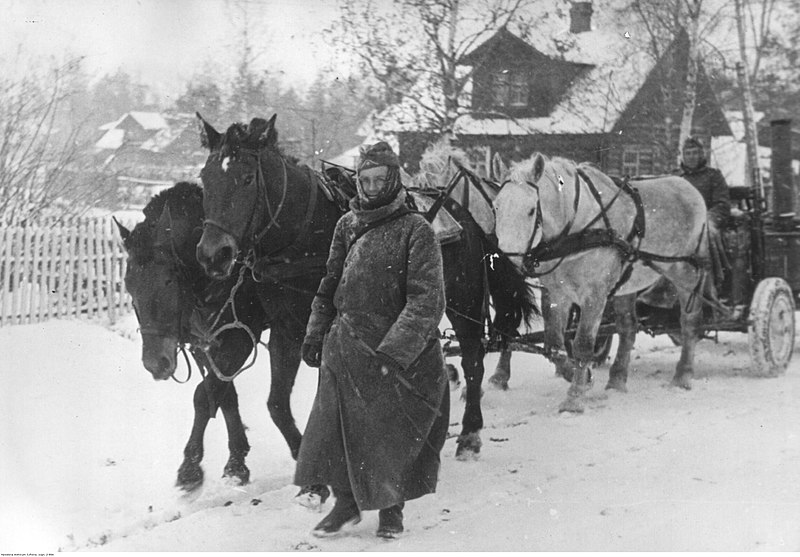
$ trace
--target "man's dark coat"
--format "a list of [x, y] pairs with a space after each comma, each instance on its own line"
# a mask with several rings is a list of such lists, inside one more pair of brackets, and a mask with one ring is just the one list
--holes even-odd
[[717, 169], [709, 167], [703, 158], [697, 168], [691, 169], [682, 164], [680, 175], [694, 186], [704, 198], [708, 212], [708, 218], [720, 229], [730, 216], [730, 196], [728, 186], [721, 172]]
[[[412, 213], [386, 220], [353, 242], [360, 230], [368, 224], [403, 211], [405, 190], [401, 190], [397, 198], [386, 206], [371, 210], [362, 210], [356, 197], [351, 203], [351, 210], [338, 221], [327, 261], [327, 271], [314, 302], [305, 341], [323, 344], [318, 390], [301, 444], [294, 481], [298, 485], [324, 484], [352, 490], [360, 510], [380, 509], [436, 491], [440, 451], [446, 438], [449, 415], [449, 390], [438, 332], [445, 305], [441, 252], [430, 225], [419, 215]], [[376, 351], [388, 355], [404, 368], [400, 373], [407, 383], [381, 374], [381, 362], [375, 355]]]

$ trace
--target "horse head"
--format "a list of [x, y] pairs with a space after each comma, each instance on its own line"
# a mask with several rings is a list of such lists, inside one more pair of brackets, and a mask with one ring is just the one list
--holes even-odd
[[204, 190], [203, 206], [206, 215], [201, 238], [196, 249], [196, 257], [208, 276], [217, 279], [223, 279], [230, 276], [239, 253], [252, 245], [262, 223], [267, 219], [272, 225], [276, 216], [265, 179], [266, 169], [283, 167], [283, 196], [286, 192], [285, 162], [277, 149], [276, 114], [269, 121], [258, 118], [252, 119], [249, 125], [233, 123], [223, 135], [218, 132], [197, 113], [201, 126], [201, 142], [210, 152], [201, 174]]
[[[132, 298], [142, 338], [142, 363], [156, 380], [164, 380], [172, 376], [176, 370], [178, 346], [189, 341], [189, 321], [195, 308], [195, 299], [191, 291], [195, 283], [194, 277], [204, 277], [202, 271], [194, 260], [193, 254], [202, 221], [201, 189], [195, 185], [183, 183], [156, 196], [145, 209], [145, 220], [130, 231], [117, 222], [124, 246], [128, 254], [125, 285]], [[196, 205], [193, 211], [180, 207], [172, 209], [167, 196], [171, 194], [174, 201], [191, 197]]]
[[543, 155], [536, 153], [532, 158], [516, 166], [508, 175], [507, 179], [494, 200], [495, 216], [495, 231], [499, 247], [521, 271], [532, 274], [531, 263], [526, 256], [542, 239], [542, 216], [540, 197], [540, 189], [546, 186], [545, 182], [549, 180], [547, 169], [547, 161]]

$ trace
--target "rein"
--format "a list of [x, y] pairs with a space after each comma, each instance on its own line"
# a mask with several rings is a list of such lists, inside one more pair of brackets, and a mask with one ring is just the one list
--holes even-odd
[[[228, 297], [223, 305], [213, 316], [213, 321], [207, 329], [200, 329], [199, 325], [193, 328], [193, 333], [200, 339], [194, 346], [200, 349], [207, 360], [211, 369], [221, 382], [231, 382], [240, 374], [254, 365], [257, 357], [258, 341], [251, 328], [241, 321], [238, 317], [234, 301], [237, 291], [244, 281], [244, 275], [248, 267], [240, 266], [239, 276], [236, 283], [231, 290]], [[210, 353], [216, 342], [223, 332], [235, 329], [242, 329], [248, 334], [253, 346], [252, 358], [248, 364], [242, 367], [232, 375], [228, 376], [222, 374]], [[217, 327], [222, 316], [228, 306], [233, 316], [233, 321]]]
[[[272, 206], [269, 200], [268, 190], [261, 163], [261, 151], [250, 149], [240, 148], [239, 152], [256, 157], [256, 188], [257, 192], [256, 199], [252, 206], [246, 230], [252, 230], [257, 210], [258, 200], [263, 197], [263, 202], [270, 220], [263, 229], [252, 236], [250, 251], [254, 251], [260, 241], [272, 227], [280, 228], [277, 219], [283, 209], [288, 189], [288, 173], [284, 157], [278, 153], [279, 158], [281, 162], [283, 173], [282, 173], [281, 196], [277, 209], [273, 212]], [[223, 224], [211, 218], [204, 218], [203, 226], [211, 225], [233, 238], [237, 236]]]

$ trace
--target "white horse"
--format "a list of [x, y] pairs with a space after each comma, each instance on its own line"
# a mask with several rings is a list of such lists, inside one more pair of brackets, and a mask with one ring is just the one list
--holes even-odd
[[[620, 342], [616, 358], [610, 369], [608, 388], [625, 390], [629, 360], [637, 328], [635, 313], [635, 295], [664, 277], [676, 286], [681, 307], [681, 332], [682, 350], [673, 381], [674, 385], [690, 390], [695, 346], [700, 337], [702, 314], [702, 293], [708, 266], [708, 247], [705, 203], [692, 184], [678, 177], [664, 177], [619, 184], [593, 166], [558, 158], [549, 159], [537, 152], [532, 158], [518, 165], [494, 201], [496, 212], [496, 232], [500, 248], [526, 275], [538, 277], [549, 295], [549, 307], [545, 308], [545, 343], [561, 373], [572, 382], [567, 397], [560, 407], [560, 411], [583, 412], [583, 394], [588, 390], [588, 368], [607, 299], [613, 297]], [[564, 330], [573, 304], [581, 309], [571, 357], [564, 350]]]

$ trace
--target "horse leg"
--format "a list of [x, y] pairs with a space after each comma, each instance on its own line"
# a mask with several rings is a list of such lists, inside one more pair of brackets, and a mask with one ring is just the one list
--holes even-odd
[[250, 471], [244, 462], [250, 448], [239, 411], [238, 396], [233, 382], [221, 384], [217, 391], [220, 396], [220, 404], [226, 424], [228, 436], [229, 458], [224, 468], [223, 477], [237, 478], [242, 485], [249, 483]]
[[551, 304], [547, 289], [542, 290], [542, 314], [544, 322], [544, 347], [555, 366], [555, 375], [571, 381], [573, 377], [573, 369], [567, 358], [564, 336], [569, 310], [569, 304]]
[[508, 390], [508, 382], [510, 379], [510, 362], [512, 352], [506, 343], [503, 343], [501, 348], [500, 355], [497, 365], [493, 374], [489, 379], [490, 384], [501, 390]]
[[176, 482], [176, 486], [188, 492], [193, 491], [202, 485], [204, 477], [204, 473], [200, 464], [203, 458], [204, 452], [203, 440], [205, 431], [211, 416], [211, 411], [206, 389], [209, 379], [207, 378], [196, 387], [193, 397], [194, 413], [193, 424], [189, 439], [184, 449], [184, 459], [179, 468]]
[[631, 352], [634, 346], [638, 326], [635, 308], [636, 293], [613, 298], [614, 309], [616, 318], [615, 323], [619, 339], [619, 343], [615, 359], [609, 370], [609, 379], [605, 389], [612, 389], [622, 392], [627, 392], [627, 379]]
[[567, 412], [580, 413], [584, 412], [583, 398], [586, 391], [590, 388], [589, 379], [589, 365], [592, 361], [594, 353], [594, 346], [604, 307], [602, 304], [587, 304], [581, 308], [581, 314], [573, 344], [573, 356], [567, 359], [573, 370], [571, 384], [565, 400], [559, 407], [559, 412]]
[[484, 367], [483, 360], [485, 352], [480, 336], [476, 336], [477, 331], [471, 331], [472, 327], [462, 323], [461, 327], [456, 325], [456, 321], [463, 322], [459, 317], [451, 317], [461, 348], [462, 355], [461, 363], [466, 383], [465, 404], [465, 409], [462, 421], [462, 430], [457, 440], [456, 458], [464, 460], [471, 456], [475, 457], [479, 454], [482, 444], [480, 437], [480, 431], [483, 427], [483, 420], [480, 402], [482, 394], [482, 384], [484, 373]]
[[679, 299], [681, 306], [680, 324], [681, 328], [681, 353], [679, 361], [676, 367], [676, 372], [672, 380], [672, 385], [688, 390], [692, 388], [691, 381], [694, 375], [693, 366], [695, 347], [700, 338], [702, 329], [703, 305], [699, 299], [690, 300], [688, 295], [683, 289], [679, 289]]
[[290, 406], [290, 398], [297, 374], [301, 358], [301, 341], [291, 337], [288, 333], [273, 326], [271, 332], [268, 344], [268, 348], [270, 355], [271, 382], [267, 405], [271, 417], [288, 444], [292, 458], [296, 460], [299, 451], [301, 440], [301, 435], [295, 423]]

